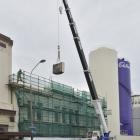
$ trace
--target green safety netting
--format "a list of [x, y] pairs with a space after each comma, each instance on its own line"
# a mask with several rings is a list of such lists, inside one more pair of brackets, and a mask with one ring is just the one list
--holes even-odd
[[[28, 74], [24, 73], [24, 83], [23, 81], [17, 84], [15, 78], [17, 77], [14, 75], [10, 77], [10, 82], [11, 84], [16, 86], [16, 88], [14, 88], [16, 95], [19, 108], [19, 130], [22, 131], [29, 131], [32, 129], [31, 128], [30, 106], [29, 102], [32, 98], [33, 118], [33, 122], [35, 129], [35, 135], [37, 136], [60, 137], [86, 137], [87, 132], [90, 131], [96, 130], [100, 130], [100, 123], [98, 117], [92, 104], [91, 103], [91, 98], [89, 93], [85, 91], [79, 91], [74, 89], [70, 86], [64, 85], [51, 80], [47, 80], [44, 78], [37, 76], [32, 76], [32, 81], [29, 81], [30, 79]], [[105, 101], [103, 101], [103, 106], [104, 110], [106, 105]], [[31, 82], [32, 86], [30, 88], [30, 84]]]

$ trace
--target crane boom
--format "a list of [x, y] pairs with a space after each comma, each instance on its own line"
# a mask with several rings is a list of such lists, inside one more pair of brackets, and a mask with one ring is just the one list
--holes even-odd
[[97, 94], [94, 83], [92, 77], [92, 76], [89, 70], [87, 62], [85, 56], [82, 46], [79, 35], [78, 34], [78, 33], [75, 22], [74, 21], [68, 4], [67, 0], [63, 0], [63, 2], [67, 16], [69, 23], [69, 24], [73, 37], [78, 53], [82, 64], [84, 74], [90, 91], [90, 93], [92, 97], [95, 109], [96, 109], [96, 111], [99, 115], [101, 123], [102, 124], [104, 133], [108, 133], [108, 130], [104, 116], [102, 108]]
[[83, 67], [83, 69], [87, 83], [91, 94], [93, 100], [99, 99], [98, 98], [94, 84], [94, 82], [93, 82], [91, 74], [88, 68], [87, 62], [86, 61], [85, 54], [84, 54], [82, 46], [79, 35], [78, 36], [78, 32], [76, 26], [76, 25], [72, 17], [70, 9], [66, 0], [63, 0], [64, 5], [66, 12], [69, 22], [69, 23], [73, 37], [78, 53]]

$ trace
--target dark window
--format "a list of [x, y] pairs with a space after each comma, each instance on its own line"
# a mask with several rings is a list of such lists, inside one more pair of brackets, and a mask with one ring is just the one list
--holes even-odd
[[66, 108], [62, 108], [62, 122], [65, 123], [66, 123]]
[[42, 116], [41, 109], [37, 109], [37, 120], [41, 120], [42, 118]]
[[8, 125], [0, 125], [0, 132], [8, 132]]
[[15, 122], [15, 117], [13, 116], [10, 117], [10, 122]]
[[75, 116], [76, 121], [76, 124], [79, 125], [79, 111], [76, 110], [75, 113], [76, 118]]
[[31, 120], [31, 116], [30, 107], [30, 101], [28, 101], [27, 113], [28, 119], [29, 120]]
[[55, 122], [60, 122], [60, 107], [55, 107]]
[[38, 103], [38, 108], [40, 108], [36, 110], [37, 112], [37, 120], [42, 120], [42, 110], [41, 109], [43, 105], [41, 104], [43, 103]]
[[71, 108], [69, 111], [69, 123], [72, 124], [72, 120], [73, 110]]
[[0, 42], [0, 47], [6, 48], [6, 45], [4, 43]]

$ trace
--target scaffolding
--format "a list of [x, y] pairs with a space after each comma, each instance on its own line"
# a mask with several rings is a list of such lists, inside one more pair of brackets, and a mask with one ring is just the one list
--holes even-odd
[[[31, 130], [31, 125], [30, 106], [29, 102], [32, 98], [33, 118], [33, 122], [35, 129], [35, 136], [58, 137], [86, 137], [87, 131], [100, 130], [100, 123], [97, 115], [93, 106], [91, 102], [91, 97], [89, 93], [85, 91], [76, 90], [70, 86], [58, 83], [52, 80], [46, 79], [37, 75], [33, 75], [32, 74], [30, 78], [30, 73], [24, 71], [21, 76], [21, 77], [19, 82], [16, 74], [10, 75], [9, 78], [9, 84], [12, 91], [16, 93], [17, 100], [19, 108], [19, 131], [24, 132]], [[105, 110], [106, 104], [104, 101], [102, 105]]]

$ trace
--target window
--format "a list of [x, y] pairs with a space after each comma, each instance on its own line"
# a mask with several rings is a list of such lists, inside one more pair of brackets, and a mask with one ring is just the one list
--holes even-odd
[[72, 120], [73, 110], [71, 109], [69, 109], [69, 123], [72, 124]]
[[55, 122], [60, 122], [60, 107], [56, 106], [58, 107], [54, 107], [55, 109]]
[[4, 43], [0, 42], [0, 50], [2, 48], [6, 48], [6, 45]]
[[75, 116], [76, 121], [76, 124], [79, 125], [79, 111], [77, 110], [76, 109], [75, 114], [76, 118]]
[[0, 125], [0, 132], [8, 132], [8, 125]]
[[41, 104], [43, 103], [38, 103], [37, 106], [38, 104], [38, 109], [36, 109], [37, 120], [42, 120], [42, 110], [41, 109], [43, 105]]
[[9, 120], [10, 118], [10, 122], [15, 122], [15, 117], [14, 116], [10, 116]]
[[62, 122], [65, 123], [66, 123], [66, 108], [63, 107], [62, 110]]
[[37, 109], [37, 120], [42, 120], [42, 114], [41, 109]]
[[28, 120], [31, 120], [31, 110], [30, 105], [30, 101], [28, 101], [27, 114], [28, 118], [27, 116]]

